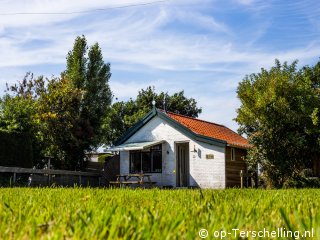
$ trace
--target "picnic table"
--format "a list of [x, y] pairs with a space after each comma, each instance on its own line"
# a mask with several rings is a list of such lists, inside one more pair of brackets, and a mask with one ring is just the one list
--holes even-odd
[[110, 181], [109, 183], [114, 185], [121, 186], [137, 185], [145, 187], [144, 186], [152, 187], [151, 186], [157, 182], [151, 182], [151, 174], [144, 174], [140, 173], [142, 174], [131, 174], [121, 175], [117, 175], [117, 180], [115, 181]]

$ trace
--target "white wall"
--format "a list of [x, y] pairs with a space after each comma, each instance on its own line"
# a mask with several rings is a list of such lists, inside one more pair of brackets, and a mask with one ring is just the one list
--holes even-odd
[[[162, 140], [167, 141], [162, 146], [162, 155], [163, 159], [162, 174], [152, 174], [151, 181], [156, 181], [157, 185], [168, 186], [166, 185], [176, 186], [176, 177], [175, 173], [176, 165], [174, 148], [175, 150], [175, 142], [188, 141], [189, 143], [190, 157], [189, 155], [190, 163], [190, 186], [198, 186], [202, 188], [225, 188], [225, 148], [207, 144], [205, 143], [194, 141], [175, 129], [166, 122], [157, 116], [152, 119], [129, 139], [125, 142], [127, 143]], [[129, 151], [122, 151], [120, 154], [120, 170], [121, 174], [129, 174]], [[208, 160], [206, 158], [206, 154], [214, 154], [214, 159]], [[201, 156], [198, 155], [199, 149], [201, 150]], [[195, 146], [197, 152], [192, 152]]]

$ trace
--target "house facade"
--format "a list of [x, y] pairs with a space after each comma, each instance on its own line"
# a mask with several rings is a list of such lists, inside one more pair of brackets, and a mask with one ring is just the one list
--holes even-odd
[[215, 188], [220, 189], [228, 187], [240, 186], [240, 170], [246, 172], [247, 168], [244, 159], [249, 145], [246, 139], [231, 130], [225, 126], [173, 113], [161, 111], [155, 108], [136, 124], [120, 139], [116, 143], [110, 150], [119, 152], [120, 156], [120, 174], [141, 173], [141, 172], [151, 174], [151, 179], [159, 186], [186, 187]]

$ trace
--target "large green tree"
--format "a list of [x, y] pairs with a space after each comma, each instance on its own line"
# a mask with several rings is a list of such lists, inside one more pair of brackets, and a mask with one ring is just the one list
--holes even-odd
[[298, 70], [296, 61], [291, 64], [286, 63], [282, 64], [277, 59], [275, 65], [270, 70], [262, 69], [260, 73], [250, 75], [245, 77], [239, 85], [237, 92], [241, 103], [236, 120], [240, 126], [239, 132], [246, 134], [253, 148], [249, 151], [248, 162], [255, 167], [259, 164], [262, 168], [263, 176], [268, 185], [275, 187], [281, 187], [289, 181], [301, 177], [302, 170], [308, 168], [312, 168], [312, 162], [316, 160], [320, 153], [319, 109], [320, 105], [320, 62], [313, 67], [305, 67]]
[[22, 81], [15, 85], [7, 87], [11, 94], [6, 95], [1, 101], [0, 110], [0, 128], [12, 131], [23, 132], [27, 132], [31, 135], [39, 157], [38, 163], [41, 163], [40, 159], [47, 155], [55, 157], [52, 162], [56, 168], [74, 169], [78, 169], [83, 167], [86, 152], [97, 146], [101, 142], [102, 128], [102, 122], [108, 111], [111, 103], [112, 95], [108, 82], [110, 77], [110, 64], [104, 63], [100, 47], [97, 43], [92, 46], [88, 49], [86, 38], [83, 36], [76, 38], [73, 49], [67, 54], [67, 67], [66, 71], [62, 73], [60, 78], [46, 79], [42, 77], [34, 79], [32, 75], [28, 74]]
[[34, 79], [32, 73], [27, 73], [23, 80], [16, 84], [12, 86], [7, 86], [7, 92], [1, 100], [0, 98], [0, 129], [13, 133], [21, 133], [27, 138], [31, 140], [33, 152], [33, 160], [34, 164], [40, 163], [43, 158], [43, 155], [41, 149], [43, 149], [43, 141], [40, 140], [41, 128], [41, 124], [35, 119], [35, 115], [38, 113], [37, 108], [37, 104], [36, 99], [39, 95], [39, 88], [35, 86], [43, 82], [43, 78]]
[[54, 167], [61, 169], [71, 169], [80, 168], [82, 163], [84, 149], [78, 149], [76, 148], [81, 159], [77, 158], [73, 158], [74, 154], [69, 151], [79, 145], [80, 140], [76, 136], [74, 130], [78, 123], [78, 111], [83, 94], [82, 90], [77, 88], [73, 88], [68, 79], [64, 77], [60, 78], [52, 79], [46, 81], [46, 87], [37, 100], [37, 113], [34, 118], [41, 124], [41, 140], [45, 146], [42, 150], [44, 155], [48, 155], [54, 158], [51, 161]]
[[83, 93], [80, 103], [75, 110], [75, 122], [72, 129], [72, 135], [75, 140], [73, 144], [69, 144], [65, 149], [68, 158], [70, 158], [69, 162], [81, 161], [84, 157], [84, 151], [96, 146], [100, 143], [100, 139], [102, 135], [102, 122], [106, 115], [110, 106], [112, 98], [112, 94], [108, 83], [111, 75], [110, 70], [110, 64], [104, 63], [100, 47], [97, 43], [90, 47], [87, 55], [88, 46], [84, 36], [76, 38], [73, 49], [68, 53], [67, 60], [67, 68], [63, 76], [69, 80], [73, 88], [81, 90]]
[[192, 117], [198, 117], [202, 110], [201, 108], [197, 107], [197, 103], [195, 99], [191, 98], [187, 98], [184, 94], [184, 90], [170, 95], [164, 92], [156, 93], [155, 88], [150, 86], [145, 89], [141, 89], [138, 94], [135, 100], [131, 99], [128, 101], [115, 102], [112, 106], [108, 114], [105, 119], [104, 126], [104, 141], [107, 145], [111, 144], [127, 131], [131, 127], [138, 121], [144, 117], [153, 107], [152, 102], [155, 101], [155, 106], [160, 109], [165, 109], [168, 111]]
[[22, 133], [27, 136], [32, 140], [34, 161], [35, 166], [42, 167], [45, 162], [41, 161], [47, 156], [55, 157], [52, 162], [55, 167], [60, 168], [73, 168], [77, 163], [68, 161], [67, 153], [65, 148], [76, 141], [72, 134], [72, 130], [76, 122], [76, 112], [79, 107], [81, 99], [83, 93], [79, 89], [73, 88], [68, 80], [64, 78], [60, 78], [46, 79], [42, 77], [33, 78], [33, 75], [28, 73], [22, 81], [12, 86], [8, 87], [9, 94], [6, 95], [1, 102], [0, 121], [0, 128], [12, 132]]

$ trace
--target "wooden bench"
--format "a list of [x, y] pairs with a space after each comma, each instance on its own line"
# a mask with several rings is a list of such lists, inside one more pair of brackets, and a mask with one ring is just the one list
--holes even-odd
[[[135, 185], [135, 184], [139, 186], [146, 186], [151, 187], [156, 184], [156, 182], [152, 182], [150, 177], [152, 176], [149, 174], [130, 174], [128, 175], [117, 175], [117, 180], [115, 181], [110, 181], [109, 183], [119, 187], [124, 186]], [[133, 178], [138, 180], [129, 180]], [[143, 181], [146, 177], [147, 181]], [[123, 179], [123, 181], [120, 180]]]
[[115, 181], [111, 181], [108, 183], [113, 184], [121, 184], [121, 182]]
[[119, 184], [144, 184], [138, 181], [124, 181]]

